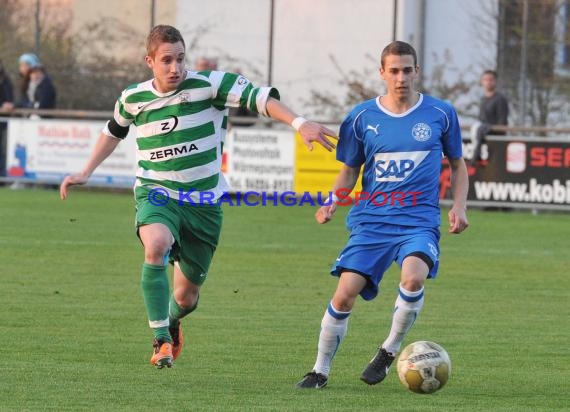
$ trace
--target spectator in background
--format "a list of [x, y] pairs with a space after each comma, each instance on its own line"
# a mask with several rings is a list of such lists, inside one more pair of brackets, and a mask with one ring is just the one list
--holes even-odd
[[500, 135], [504, 135], [506, 132], [490, 132], [491, 127], [495, 125], [508, 126], [509, 107], [507, 98], [496, 90], [497, 84], [497, 73], [493, 70], [485, 70], [481, 77], [481, 84], [484, 90], [484, 94], [480, 101], [479, 114], [479, 121], [474, 124], [471, 130], [471, 137], [473, 145], [473, 154], [471, 159], [472, 165], [481, 161], [481, 147], [486, 138], [487, 134]]
[[198, 57], [195, 63], [194, 68], [195, 71], [199, 71], [216, 70], [218, 69], [218, 64], [216, 59], [211, 58], [203, 56], [199, 57]]
[[[14, 106], [13, 91], [13, 86], [11, 80], [5, 71], [2, 61], [0, 61], [0, 112], [8, 112], [12, 110]], [[7, 127], [5, 122], [0, 122], [0, 178], [6, 175], [6, 152], [7, 140], [6, 131]]]
[[5, 70], [2, 61], [0, 61], [0, 111], [10, 111], [14, 107], [13, 86], [11, 80]]
[[19, 57], [19, 71], [22, 79], [20, 92], [21, 96], [17, 106], [23, 108], [46, 109], [52, 109], [56, 107], [56, 91], [51, 79], [45, 70], [38, 57], [34, 54], [30, 53], [26, 53]]

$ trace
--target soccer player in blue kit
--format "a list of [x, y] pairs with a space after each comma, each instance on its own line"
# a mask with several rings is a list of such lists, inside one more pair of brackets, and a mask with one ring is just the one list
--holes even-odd
[[395, 304], [390, 332], [362, 373], [361, 380], [370, 385], [377, 384], [385, 378], [407, 334], [417, 317], [424, 303], [424, 283], [426, 278], [435, 278], [438, 269], [440, 232], [439, 183], [442, 154], [447, 157], [451, 165], [454, 202], [448, 214], [450, 233], [460, 233], [467, 228], [466, 201], [468, 186], [467, 170], [462, 155], [462, 144], [457, 115], [452, 106], [446, 102], [417, 92], [413, 87], [419, 71], [415, 49], [407, 43], [396, 41], [386, 46], [381, 55], [380, 75], [387, 85], [387, 93], [357, 105], [348, 115], [341, 126], [336, 158], [344, 164], [332, 187], [332, 204], [322, 206], [315, 215], [319, 224], [330, 221], [338, 205], [355, 186], [363, 164], [362, 193], [355, 193], [355, 202], [347, 218], [347, 226], [351, 233], [346, 247], [341, 251], [330, 273], [339, 278], [337, 288], [324, 314], [319, 337], [317, 358], [313, 368], [296, 386], [300, 388], [324, 388], [327, 383], [333, 359], [347, 331], [348, 320], [358, 294], [366, 301], [375, 298], [383, 275], [395, 260], [401, 268], [399, 291]]

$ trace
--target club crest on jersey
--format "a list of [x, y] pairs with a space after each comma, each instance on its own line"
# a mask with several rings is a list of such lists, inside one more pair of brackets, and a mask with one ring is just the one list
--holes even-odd
[[189, 103], [190, 101], [190, 95], [186, 93], [180, 93], [178, 96], [179, 102], [182, 103]]
[[413, 172], [423, 161], [429, 153], [429, 151], [417, 151], [413, 152], [396, 152], [378, 153], [374, 155], [375, 163], [375, 180], [379, 182], [401, 182]]
[[238, 92], [243, 92], [248, 85], [249, 84], [248, 80], [244, 77], [240, 75], [234, 84], [234, 88], [238, 88], [236, 89], [240, 91]]
[[424, 123], [418, 123], [413, 126], [412, 131], [412, 135], [414, 139], [421, 142], [426, 141], [430, 139], [432, 133], [431, 128], [428, 124]]

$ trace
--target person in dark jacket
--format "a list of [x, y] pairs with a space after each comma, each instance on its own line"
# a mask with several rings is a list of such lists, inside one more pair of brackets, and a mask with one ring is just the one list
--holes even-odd
[[[14, 106], [13, 87], [11, 80], [5, 71], [2, 61], [0, 61], [0, 113], [4, 112], [8, 112], [12, 110]], [[7, 143], [6, 128], [6, 122], [0, 122], [0, 176], [5, 176], [6, 172], [6, 149]]]
[[45, 109], [52, 109], [56, 107], [56, 90], [50, 77], [45, 70], [38, 57], [32, 53], [26, 53], [19, 57], [19, 71], [22, 78], [21, 87], [21, 97], [16, 107], [26, 108]]
[[481, 150], [482, 144], [488, 134], [499, 135], [504, 135], [506, 132], [491, 132], [491, 127], [495, 125], [508, 126], [509, 105], [507, 98], [501, 93], [496, 90], [497, 82], [497, 73], [493, 70], [485, 70], [481, 77], [481, 83], [484, 93], [480, 101], [479, 110], [479, 121], [473, 125], [471, 132], [473, 147], [473, 155], [471, 159], [472, 164], [475, 164], [481, 160]]
[[13, 85], [10, 78], [6, 72], [3, 65], [2, 61], [0, 61], [0, 111], [8, 111], [12, 109], [14, 104]]

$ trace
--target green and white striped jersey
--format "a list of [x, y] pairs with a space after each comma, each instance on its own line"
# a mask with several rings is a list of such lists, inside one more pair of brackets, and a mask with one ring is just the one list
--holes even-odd
[[[229, 188], [221, 171], [222, 159], [222, 144], [225, 138], [227, 122], [227, 107], [244, 107], [254, 112], [267, 116], [266, 104], [269, 97], [279, 99], [279, 91], [270, 87], [254, 87], [249, 80], [238, 74], [216, 71], [193, 72], [187, 71], [186, 77], [175, 91], [160, 94], [152, 85], [152, 80], [130, 86], [123, 91], [115, 106], [114, 119], [120, 126], [127, 127], [134, 123], [137, 133], [137, 167], [135, 190], [136, 197], [156, 188], [165, 188], [172, 199], [190, 199], [197, 203], [204, 198], [216, 200]], [[202, 198], [200, 192], [210, 192]], [[104, 133], [112, 135], [106, 127]]]

